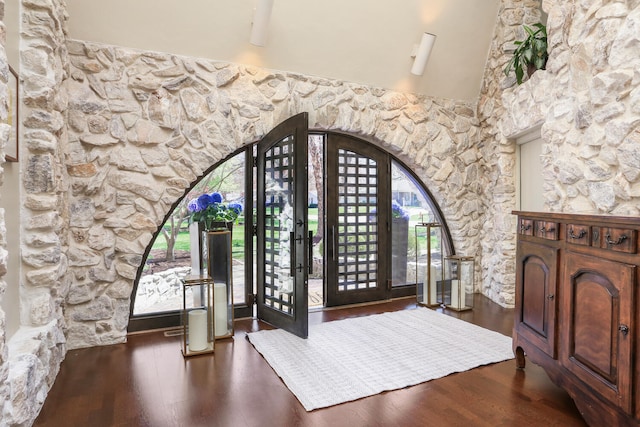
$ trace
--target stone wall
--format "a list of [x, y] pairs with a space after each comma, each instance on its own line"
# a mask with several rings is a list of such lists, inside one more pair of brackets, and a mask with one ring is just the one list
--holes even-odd
[[20, 115], [23, 132], [20, 136], [21, 146], [20, 161], [23, 178], [22, 234], [23, 238], [21, 251], [15, 248], [15, 256], [22, 256], [23, 273], [20, 285], [21, 327], [8, 342], [8, 359], [2, 359], [2, 371], [8, 374], [0, 391], [0, 402], [3, 402], [0, 425], [30, 425], [37, 415], [48, 392], [54, 381], [66, 352], [64, 329], [63, 303], [71, 281], [66, 274], [66, 241], [68, 221], [65, 205], [67, 179], [63, 164], [66, 147], [66, 128], [64, 118], [67, 100], [63, 84], [66, 74], [66, 13], [64, 0], [22, 0], [23, 18], [21, 24]]
[[546, 70], [539, 70], [521, 86], [514, 85], [514, 79], [503, 76], [501, 71], [511, 55], [509, 51], [513, 41], [523, 38], [522, 24], [532, 24], [539, 21], [539, 0], [504, 0], [499, 15], [499, 20], [486, 69], [484, 84], [478, 106], [478, 116], [482, 131], [484, 172], [493, 190], [487, 197], [487, 221], [482, 233], [483, 257], [483, 292], [499, 302], [513, 303], [513, 291], [515, 236], [515, 219], [510, 213], [515, 206], [515, 146], [513, 137], [540, 124], [544, 143], [542, 157], [545, 205], [549, 211], [637, 216], [640, 212], [640, 59], [638, 52], [640, 46], [640, 1], [560, 1], [544, 0], [542, 6], [548, 17], [549, 60]]
[[193, 181], [213, 165], [244, 145], [257, 140], [281, 121], [299, 112], [309, 112], [311, 128], [341, 130], [373, 140], [398, 157], [418, 173], [433, 193], [450, 225], [457, 252], [476, 255], [483, 207], [478, 195], [482, 192], [477, 122], [472, 103], [421, 97], [353, 84], [283, 72], [273, 72], [246, 66], [70, 40], [68, 47], [72, 67], [68, 84], [69, 110], [69, 153], [66, 163], [71, 187], [69, 269], [74, 281], [66, 301], [66, 317], [69, 325], [68, 344], [70, 348], [122, 342], [125, 338], [132, 287], [145, 249], [164, 217]]
[[[483, 162], [482, 175], [486, 190], [483, 199], [486, 211], [486, 219], [481, 230], [482, 270], [482, 292], [493, 300], [505, 306], [513, 306], [515, 299], [515, 219], [511, 213], [516, 208], [516, 144], [508, 138], [511, 134], [504, 134], [499, 126], [500, 120], [507, 112], [501, 97], [504, 90], [515, 83], [515, 76], [506, 77], [503, 72], [503, 68], [512, 56], [513, 41], [523, 39], [525, 34], [522, 25], [540, 22], [540, 0], [503, 0], [498, 13], [498, 20], [491, 46], [477, 108], [477, 113], [481, 130], [479, 147]], [[521, 123], [520, 130], [527, 130], [542, 119], [533, 107], [529, 113], [523, 115], [527, 120]]]
[[[8, 400], [7, 398], [10, 394], [9, 378], [7, 337], [5, 335], [5, 313], [0, 304], [0, 416], [8, 411]], [[2, 44], [2, 49], [0, 49], [0, 93], [6, 94], [8, 89], [7, 83], [9, 75], [8, 64], [4, 48], [5, 33], [4, 16], [4, 8], [5, 4], [4, 0], [0, 0], [0, 44]], [[7, 259], [8, 253], [6, 245], [6, 230], [4, 216], [4, 209], [0, 209], [0, 302], [7, 287], [4, 277], [7, 270]], [[9, 139], [10, 133], [10, 126], [2, 122], [0, 125], [0, 157], [4, 160], [5, 147]], [[8, 113], [8, 97], [0, 97], [0, 118], [2, 121], [6, 120]], [[0, 167], [0, 183], [3, 182], [4, 171]], [[2, 189], [0, 186], [0, 198]]]
[[545, 184], [545, 203], [551, 211], [622, 215], [636, 216], [640, 214], [640, 82], [640, 1], [545, 1], [544, 6], [549, 14], [548, 23], [550, 58], [546, 71], [535, 73], [530, 81], [520, 87], [505, 92], [502, 98], [508, 112], [502, 119], [500, 125], [504, 135], [513, 135], [529, 122], [532, 114], [543, 121], [542, 136], [545, 141], [543, 160]]

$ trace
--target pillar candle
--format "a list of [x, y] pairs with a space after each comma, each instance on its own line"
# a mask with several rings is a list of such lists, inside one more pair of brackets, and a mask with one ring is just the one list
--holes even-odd
[[203, 306], [202, 301], [202, 294], [204, 290], [204, 285], [199, 285], [201, 286], [191, 286], [192, 295], [193, 301], [193, 306], [194, 308], [201, 307]]
[[188, 329], [189, 351], [201, 351], [207, 348], [207, 311], [199, 309], [189, 311], [188, 316]]
[[451, 282], [451, 304], [452, 308], [457, 309], [461, 309], [465, 308], [466, 298], [464, 286], [460, 286], [460, 281], [457, 279], [452, 279]]
[[222, 283], [214, 283], [214, 303], [215, 325], [215, 335], [216, 337], [227, 335], [228, 331], [228, 312], [227, 314], [228, 305], [226, 288], [226, 284]]
[[425, 278], [424, 283], [428, 283], [427, 289], [423, 289], [423, 295], [424, 303], [428, 305], [435, 305], [437, 302], [437, 272], [438, 270], [436, 266], [430, 264], [429, 269], [429, 276]]

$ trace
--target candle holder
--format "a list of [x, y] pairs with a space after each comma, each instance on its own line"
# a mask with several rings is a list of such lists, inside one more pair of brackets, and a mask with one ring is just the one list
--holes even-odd
[[227, 229], [206, 232], [206, 239], [208, 254], [208, 274], [213, 282], [213, 287], [215, 311], [215, 339], [221, 339], [230, 337], [234, 335], [234, 313], [232, 275], [232, 245], [231, 232]]
[[474, 281], [474, 258], [469, 256], [450, 255], [444, 258], [445, 262], [445, 273], [444, 282], [448, 290], [445, 294], [443, 305], [447, 308], [457, 311], [463, 311], [472, 309], [473, 305]]
[[214, 322], [215, 316], [213, 280], [207, 276], [201, 275], [190, 275], [181, 279], [183, 287], [183, 304], [181, 314], [181, 319], [183, 336], [182, 343], [182, 353], [184, 357], [214, 352], [215, 346]]
[[[440, 223], [426, 223], [422, 222], [415, 225], [416, 259], [416, 291], [417, 303], [423, 305], [430, 307], [437, 306], [443, 303], [444, 299], [444, 289], [443, 274], [444, 256], [442, 242], [442, 228]], [[426, 246], [422, 252], [420, 243], [421, 239], [426, 240]]]

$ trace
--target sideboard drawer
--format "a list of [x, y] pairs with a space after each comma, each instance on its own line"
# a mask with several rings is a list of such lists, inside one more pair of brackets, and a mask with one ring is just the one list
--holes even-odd
[[601, 243], [600, 247], [603, 248], [615, 251], [629, 253], [636, 253], [637, 245], [637, 234], [636, 230], [630, 229], [608, 228], [601, 228]]
[[559, 224], [555, 222], [543, 221], [535, 221], [535, 236], [538, 237], [550, 240], [558, 240], [559, 232]]
[[533, 231], [534, 221], [531, 219], [520, 218], [519, 221], [518, 233], [522, 235], [532, 236], [533, 235]]
[[566, 229], [566, 241], [571, 244], [590, 246], [591, 242], [591, 231], [589, 226], [585, 225], [571, 224], [567, 224]]

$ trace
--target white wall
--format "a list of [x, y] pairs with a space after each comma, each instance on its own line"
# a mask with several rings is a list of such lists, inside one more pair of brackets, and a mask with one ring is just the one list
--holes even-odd
[[543, 187], [544, 179], [542, 173], [543, 169], [541, 157], [543, 152], [543, 141], [540, 135], [540, 129], [538, 126], [536, 129], [517, 139], [518, 149], [519, 177], [519, 209], [525, 211], [532, 211], [537, 212], [544, 211], [544, 192]]
[[[477, 99], [497, 14], [499, 0], [348, 0], [327, 0], [320, 2], [308, 0], [275, 0], [271, 17], [267, 45], [262, 49], [248, 43], [256, 0], [233, 1], [211, 0], [191, 0], [179, 3], [168, 0], [67, 0], [70, 38], [135, 48], [251, 65], [358, 83], [365, 85], [452, 99], [472, 101]], [[412, 48], [421, 41], [422, 32], [431, 32], [438, 36], [423, 77], [410, 74]]]
[[19, 283], [20, 275], [20, 254], [18, 249], [20, 246], [19, 217], [20, 219], [19, 180], [19, 163], [6, 163], [3, 165], [4, 171], [3, 193], [0, 199], [0, 208], [4, 208], [5, 212], [7, 247], [12, 249], [9, 254], [7, 269], [7, 274], [4, 276], [7, 286], [5, 293], [0, 300], [1, 306], [5, 313], [6, 335], [7, 339], [11, 338], [20, 325]]

